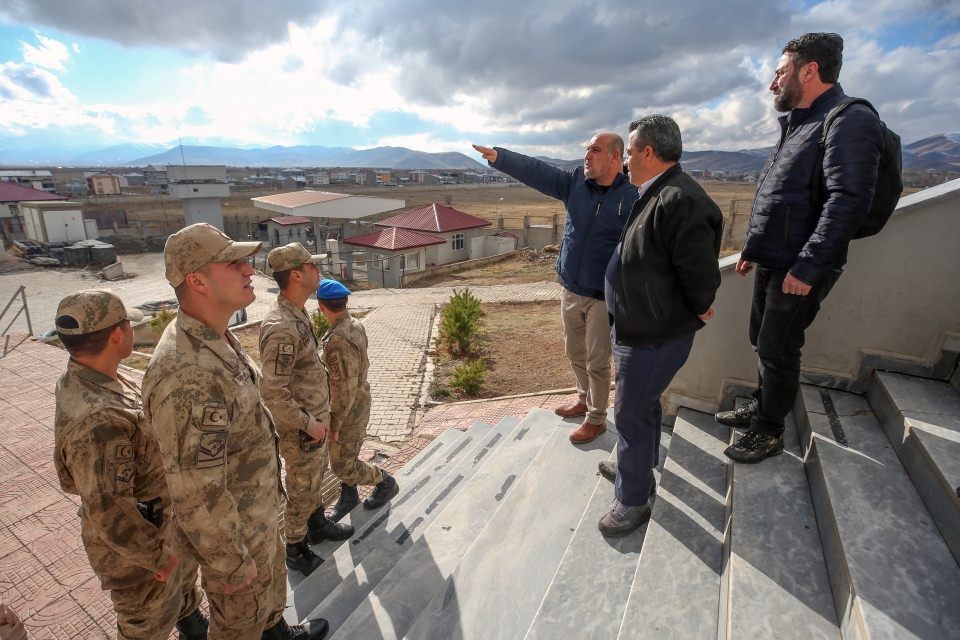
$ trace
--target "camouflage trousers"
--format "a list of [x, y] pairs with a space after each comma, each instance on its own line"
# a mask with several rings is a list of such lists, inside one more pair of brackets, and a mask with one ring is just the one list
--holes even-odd
[[334, 442], [332, 438], [327, 437], [329, 457], [331, 469], [339, 480], [348, 485], [374, 485], [379, 483], [383, 478], [381, 471], [376, 466], [358, 459], [359, 454], [366, 434], [366, 421], [341, 425], [339, 432], [339, 442]]
[[222, 592], [222, 584], [212, 589], [204, 578], [203, 583], [210, 609], [210, 625], [207, 640], [260, 640], [262, 632], [280, 622], [286, 602], [287, 592], [285, 554], [279, 528], [269, 527], [269, 539], [261, 546], [259, 555], [254, 557], [257, 563], [257, 575], [251, 584], [237, 592], [229, 595]]
[[308, 518], [318, 507], [322, 507], [321, 489], [322, 481], [328, 462], [326, 448], [322, 445], [313, 451], [304, 451], [300, 446], [299, 437], [295, 436], [281, 436], [280, 450], [284, 461], [286, 494], [287, 494], [284, 516], [284, 535], [287, 542], [294, 543], [302, 541], [306, 536]]
[[116, 615], [118, 640], [167, 640], [176, 622], [198, 608], [201, 596], [196, 585], [198, 566], [191, 558], [182, 558], [165, 583], [158, 582], [150, 573], [148, 579], [133, 585], [111, 589], [110, 594]]

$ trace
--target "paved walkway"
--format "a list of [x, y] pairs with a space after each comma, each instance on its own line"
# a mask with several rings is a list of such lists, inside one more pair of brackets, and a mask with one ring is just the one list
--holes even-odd
[[[363, 321], [369, 337], [370, 380], [373, 403], [368, 434], [387, 442], [402, 442], [413, 430], [418, 403], [425, 384], [425, 353], [428, 347], [436, 306], [448, 301], [455, 287], [432, 287], [416, 289], [379, 289], [357, 292], [351, 296], [350, 308], [373, 310]], [[0, 271], [0, 310], [21, 284], [25, 285], [34, 335], [39, 335], [52, 328], [57, 305], [65, 294], [88, 288], [110, 288], [132, 306], [174, 300], [173, 290], [165, 280], [162, 254], [120, 255], [126, 272], [134, 277], [112, 282], [101, 280], [94, 270], [64, 269], [40, 269], [25, 271]], [[559, 301], [561, 288], [553, 281], [526, 284], [469, 287], [483, 302]], [[277, 292], [275, 280], [258, 274], [253, 279], [257, 300], [247, 308], [248, 321], [260, 321]], [[10, 330], [27, 332], [25, 319], [22, 315]], [[0, 331], [9, 323], [12, 312], [0, 324]], [[308, 310], [313, 312], [316, 303], [308, 302]]]

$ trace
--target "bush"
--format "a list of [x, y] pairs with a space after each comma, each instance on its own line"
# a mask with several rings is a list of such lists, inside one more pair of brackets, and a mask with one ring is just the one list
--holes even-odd
[[441, 314], [441, 321], [439, 329], [439, 342], [451, 355], [464, 355], [472, 352], [477, 348], [480, 336], [479, 329], [479, 319], [483, 316], [480, 300], [467, 289], [460, 291], [455, 290], [453, 295]]
[[311, 313], [311, 317], [315, 334], [318, 340], [328, 331], [330, 325], [325, 316], [318, 310]]
[[167, 326], [176, 318], [177, 312], [166, 307], [163, 307], [155, 313], [149, 321], [149, 325], [158, 335], [162, 333]]
[[485, 378], [486, 366], [483, 360], [476, 359], [459, 364], [454, 371], [450, 383], [451, 388], [458, 391], [467, 396], [476, 396], [479, 392]]

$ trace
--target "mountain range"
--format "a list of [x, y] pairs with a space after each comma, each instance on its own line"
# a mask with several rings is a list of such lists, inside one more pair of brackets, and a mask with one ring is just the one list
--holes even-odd
[[[904, 169], [923, 170], [942, 172], [960, 172], [960, 133], [954, 132], [931, 136], [902, 147]], [[752, 174], [762, 169], [773, 147], [731, 151], [685, 151], [680, 159], [684, 169], [717, 172]], [[582, 164], [582, 160], [563, 160], [541, 157], [540, 159], [562, 168], [569, 169]]]
[[[137, 166], [179, 164], [211, 164], [244, 167], [359, 167], [405, 169], [479, 169], [487, 166], [459, 152], [430, 153], [399, 147], [381, 147], [366, 149], [312, 145], [288, 146], [229, 146], [226, 141], [221, 146], [190, 144], [149, 144], [131, 143], [107, 147], [95, 151], [75, 152], [65, 157], [45, 153], [43, 159], [27, 150], [6, 148], [0, 152], [0, 163], [11, 165], [59, 165], [83, 167], [108, 166]], [[942, 172], [960, 172], [960, 132], [933, 135], [903, 147], [903, 165], [905, 169], [927, 170]], [[769, 147], [734, 151], [689, 151], [684, 153], [681, 161], [686, 169], [750, 174], [760, 171], [773, 148]], [[546, 162], [570, 170], [583, 162], [579, 159], [566, 160], [538, 157]]]

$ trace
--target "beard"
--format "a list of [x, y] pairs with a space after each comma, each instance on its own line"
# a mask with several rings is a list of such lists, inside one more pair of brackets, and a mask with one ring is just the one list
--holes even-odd
[[802, 87], [799, 81], [797, 72], [794, 72], [785, 83], [779, 86], [779, 91], [774, 94], [774, 106], [777, 111], [782, 112], [789, 112], [799, 104], [802, 97]]

